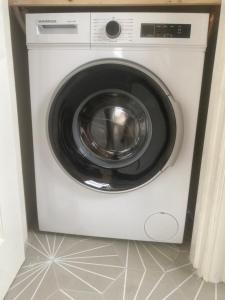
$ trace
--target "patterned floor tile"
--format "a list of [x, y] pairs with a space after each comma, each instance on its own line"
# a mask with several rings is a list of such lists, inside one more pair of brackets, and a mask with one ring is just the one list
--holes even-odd
[[62, 300], [75, 299], [71, 297], [70, 296], [66, 291], [62, 290], [58, 290], [56, 291], [46, 299], [49, 300]]
[[[198, 296], [198, 300], [206, 300], [204, 299], [210, 300], [214, 300], [215, 298], [215, 285], [211, 283], [205, 282], [203, 282], [203, 284]], [[225, 297], [224, 298], [225, 300]]]
[[202, 279], [197, 276], [195, 272], [180, 288], [180, 289], [185, 296], [188, 300], [193, 300], [197, 294], [198, 291], [202, 282]]
[[72, 299], [77, 300], [75, 299], [84, 300], [104, 300], [103, 295], [92, 293], [87, 293], [71, 290], [65, 290], [64, 293], [66, 293], [69, 298], [66, 299], [69, 300], [67, 299]]
[[205, 282], [197, 276], [189, 261], [189, 244], [187, 240], [181, 245], [158, 243], [152, 243], [106, 239], [56, 234], [34, 231], [29, 233], [29, 238], [26, 249], [26, 259], [9, 290], [5, 300], [94, 300], [203, 300], [225, 300], [225, 283], [214, 285]]

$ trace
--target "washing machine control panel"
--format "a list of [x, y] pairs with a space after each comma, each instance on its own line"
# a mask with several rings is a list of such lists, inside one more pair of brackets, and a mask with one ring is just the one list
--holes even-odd
[[208, 14], [200, 14], [196, 15], [192, 14], [165, 13], [152, 13], [148, 12], [144, 13], [124, 12], [93, 12], [91, 15], [91, 43], [93, 46], [102, 45], [108, 46], [113, 45], [123, 46], [130, 45], [138, 46], [161, 45], [205, 45], [207, 40], [206, 35], [200, 34], [207, 31], [206, 30], [208, 18]]
[[121, 48], [128, 46], [132, 51], [133, 47], [164, 46], [199, 46], [204, 49], [207, 43], [208, 18], [208, 14], [204, 13], [199, 14], [181, 13], [129, 12], [80, 12], [78, 13], [60, 13], [30, 14], [26, 15], [26, 39], [28, 47], [34, 47], [31, 45], [61, 45], [63, 44], [75, 47], [94, 47], [105, 46]]

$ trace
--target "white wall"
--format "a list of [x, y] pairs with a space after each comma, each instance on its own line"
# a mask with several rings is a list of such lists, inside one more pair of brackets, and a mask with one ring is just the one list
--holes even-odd
[[[24, 241], [27, 237], [27, 230], [25, 214], [25, 205], [22, 173], [18, 123], [16, 99], [12, 57], [11, 44], [10, 30], [8, 6], [8, 1], [0, 1], [0, 45], [4, 45], [7, 47], [0, 47], [0, 208], [2, 202], [12, 200], [11, 203], [20, 203], [20, 208], [22, 215]], [[10, 208], [13, 210], [16, 206]]]

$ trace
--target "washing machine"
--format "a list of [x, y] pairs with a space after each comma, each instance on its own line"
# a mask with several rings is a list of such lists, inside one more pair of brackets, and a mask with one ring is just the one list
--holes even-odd
[[208, 14], [202, 13], [81, 12], [67, 13], [26, 14], [26, 33], [28, 50], [33, 138], [38, 216], [40, 230], [51, 232], [124, 239], [178, 243], [182, 242], [186, 215], [191, 171], [205, 52], [207, 46]]

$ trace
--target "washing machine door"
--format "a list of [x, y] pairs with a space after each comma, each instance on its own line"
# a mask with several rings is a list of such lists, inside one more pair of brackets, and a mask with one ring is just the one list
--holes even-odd
[[174, 160], [174, 155], [178, 148], [178, 135], [181, 125], [178, 121], [180, 118], [178, 110], [168, 90], [160, 80], [152, 73], [143, 67], [124, 60], [100, 60], [85, 65], [76, 70], [65, 79], [56, 92], [50, 107], [48, 119], [48, 130], [50, 143], [56, 157], [62, 167], [75, 179], [86, 186], [99, 190], [111, 192], [125, 191], [136, 188], [155, 178], [168, 165], [170, 160]]

